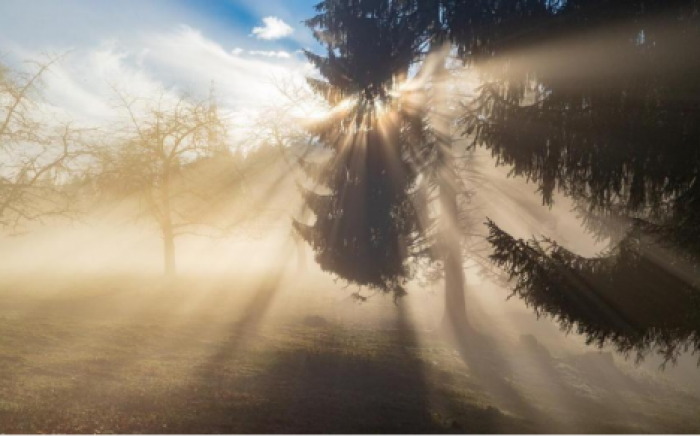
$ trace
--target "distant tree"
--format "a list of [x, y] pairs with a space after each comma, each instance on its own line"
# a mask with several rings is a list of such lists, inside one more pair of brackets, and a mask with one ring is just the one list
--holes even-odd
[[456, 122], [458, 115], [452, 108], [457, 100], [449, 94], [456, 88], [446, 65], [449, 53], [449, 46], [442, 44], [435, 38], [431, 52], [432, 56], [424, 67], [431, 70], [425, 73], [428, 77], [430, 91], [425, 103], [428, 107], [426, 118], [427, 132], [432, 143], [423, 143], [424, 163], [420, 168], [427, 181], [432, 182], [437, 190], [439, 207], [437, 239], [434, 244], [435, 256], [442, 264], [443, 277], [445, 284], [445, 313], [442, 329], [454, 334], [463, 333], [468, 326], [465, 295], [466, 287], [464, 248], [464, 241], [470, 216], [464, 216], [469, 197], [464, 182], [469, 175], [461, 171], [457, 163], [455, 145], [457, 141]]
[[98, 188], [104, 195], [137, 198], [141, 211], [136, 217], [146, 216], [158, 226], [163, 241], [165, 274], [172, 275], [176, 273], [175, 241], [179, 235], [198, 234], [209, 231], [223, 232], [240, 222], [252, 211], [242, 211], [239, 216], [221, 216], [222, 205], [244, 188], [244, 179], [237, 166], [241, 156], [227, 152], [224, 125], [217, 112], [212, 100], [197, 101], [185, 95], [174, 97], [164, 93], [157, 98], [151, 99], [131, 98], [120, 92], [116, 92], [127, 120], [115, 131], [114, 140], [102, 147], [98, 156], [99, 170], [96, 179]]
[[[297, 184], [302, 177], [299, 161], [310, 158], [316, 148], [316, 139], [307, 127], [319, 117], [323, 116], [327, 107], [327, 102], [312, 91], [305, 81], [300, 81], [287, 77], [278, 77], [273, 79], [272, 83], [282, 97], [266, 104], [254, 121], [247, 141], [251, 146], [261, 148], [270, 148], [277, 151], [278, 155], [284, 163], [285, 170], [280, 177], [292, 177]], [[296, 230], [292, 229], [292, 237], [297, 248], [297, 264], [299, 273], [306, 270], [306, 250], [304, 241]], [[289, 203], [295, 207], [286, 211], [289, 215], [300, 221], [304, 221], [308, 216], [309, 211], [305, 203]]]
[[50, 105], [45, 102], [42, 95], [43, 85], [42, 78], [60, 58], [51, 58], [44, 61], [27, 62], [29, 72], [18, 71], [0, 63], [0, 227], [14, 231], [31, 222], [43, 220], [50, 217], [76, 217], [77, 191], [73, 183], [80, 179], [75, 175], [79, 165], [79, 157], [85, 153], [84, 130], [74, 127], [74, 123], [59, 119], [50, 109]]

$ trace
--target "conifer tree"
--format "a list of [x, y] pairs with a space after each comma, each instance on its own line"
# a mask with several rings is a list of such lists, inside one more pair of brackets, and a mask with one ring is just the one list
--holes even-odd
[[392, 84], [401, 81], [407, 73], [414, 52], [413, 41], [405, 36], [406, 21], [402, 20], [411, 3], [376, 1], [345, 2], [332, 0], [321, 2], [316, 8], [319, 14], [307, 21], [318, 40], [328, 48], [326, 57], [307, 52], [308, 58], [319, 70], [323, 78], [308, 80], [313, 89], [325, 98], [333, 109], [329, 117], [312, 128], [320, 143], [330, 150], [332, 157], [322, 163], [303, 160], [300, 164], [315, 186], [309, 189], [302, 188], [304, 202], [315, 215], [314, 224], [295, 222], [295, 228], [316, 252], [316, 258], [321, 267], [352, 284], [400, 296], [405, 292], [403, 286], [411, 273], [408, 262], [411, 248], [418, 229], [418, 216], [409, 196], [417, 175], [406, 158], [412, 137], [411, 116], [399, 108], [399, 103], [391, 94]]
[[[408, 265], [431, 265], [428, 277], [445, 280], [445, 314], [443, 326], [454, 332], [467, 326], [459, 206], [462, 187], [456, 170], [451, 132], [456, 116], [451, 114], [449, 74], [445, 68], [448, 52], [441, 2], [436, 0], [410, 0], [396, 1], [376, 0], [352, 1], [334, 0], [320, 3], [317, 7], [319, 14], [308, 22], [320, 41], [328, 45], [328, 58], [307, 54], [324, 76], [324, 81], [310, 80], [311, 85], [334, 106], [346, 107], [319, 127], [319, 137], [334, 147], [335, 157], [322, 167], [303, 164], [310, 176], [333, 193], [325, 198], [305, 192], [306, 203], [316, 210], [317, 220], [313, 228], [306, 229], [307, 238], [316, 249], [321, 266], [346, 278], [356, 275], [365, 277], [359, 283], [385, 289], [386, 277], [408, 278]], [[400, 225], [399, 250], [376, 256], [366, 249], [346, 246], [345, 235], [386, 229], [395, 232], [394, 225]], [[404, 169], [396, 175], [384, 180], [358, 171], [359, 167], [351, 161], [366, 143], [369, 151], [393, 150], [394, 155], [369, 157]], [[392, 217], [388, 220], [363, 221], [362, 210], [367, 204], [376, 205], [372, 191], [382, 192], [388, 187], [398, 194], [399, 213], [379, 210], [372, 211], [374, 217]], [[353, 174], [371, 189], [347, 183], [346, 178]], [[408, 88], [397, 90], [405, 84], [410, 67], [417, 67]], [[351, 240], [363, 242], [368, 237], [353, 234]], [[416, 174], [422, 175], [420, 185], [412, 186]], [[349, 211], [344, 215], [329, 214], [328, 210]], [[342, 223], [343, 219], [352, 219], [352, 228]], [[375, 280], [369, 277], [381, 271]], [[354, 103], [347, 107], [348, 97]], [[396, 282], [390, 288], [399, 289]], [[336, 263], [331, 266], [330, 256]]]
[[[609, 252], [598, 258], [584, 259], [549, 241], [518, 241], [493, 224], [489, 223], [495, 261], [508, 270], [516, 281], [516, 293], [540, 312], [556, 317], [565, 328], [575, 327], [595, 342], [613, 341], [620, 349], [643, 351], [655, 342], [667, 358], [674, 358], [686, 339], [697, 346], [700, 329], [700, 282], [700, 187], [700, 103], [700, 50], [699, 1], [636, 0], [623, 2], [602, 0], [534, 1], [502, 2], [454, 2], [448, 16], [452, 17], [451, 35], [461, 52], [478, 66], [485, 84], [466, 118], [467, 132], [473, 134], [476, 142], [492, 150], [499, 162], [513, 167], [513, 173], [538, 183], [545, 204], [552, 204], [556, 190], [575, 199], [595, 236], [613, 238]], [[471, 26], [457, 24], [468, 17]]]

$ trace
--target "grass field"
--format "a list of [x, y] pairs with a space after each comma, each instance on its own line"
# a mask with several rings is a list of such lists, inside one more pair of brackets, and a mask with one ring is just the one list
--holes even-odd
[[353, 317], [342, 316], [326, 303], [304, 304], [305, 310], [280, 310], [294, 306], [294, 298], [275, 296], [277, 285], [268, 278], [261, 283], [230, 282], [199, 289], [196, 279], [175, 285], [147, 279], [82, 281], [59, 285], [50, 279], [3, 281], [0, 300], [0, 433], [239, 433], [327, 433], [656, 432], [700, 432], [700, 398], [686, 390], [615, 364], [611, 355], [596, 353], [553, 355], [533, 336], [524, 336], [509, 346], [508, 358], [488, 336], [477, 336], [464, 347], [454, 347], [436, 334], [413, 327], [401, 305], [375, 303], [352, 309]]

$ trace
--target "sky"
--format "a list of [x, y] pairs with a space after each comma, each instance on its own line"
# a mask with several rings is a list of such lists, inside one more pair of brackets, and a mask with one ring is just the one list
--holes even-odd
[[64, 0], [60, 2], [48, 0], [1, 0], [0, 5], [0, 62], [25, 69], [24, 61], [44, 59], [48, 56], [64, 55], [47, 77], [45, 95], [49, 103], [86, 122], [98, 122], [109, 118], [114, 111], [114, 88], [134, 96], [148, 95], [162, 89], [172, 92], [187, 92], [206, 99], [213, 81], [218, 104], [224, 110], [253, 111], [278, 97], [271, 79], [289, 76], [299, 78], [313, 74], [313, 69], [301, 53], [302, 49], [321, 50], [302, 21], [313, 15], [317, 0], [147, 0]]

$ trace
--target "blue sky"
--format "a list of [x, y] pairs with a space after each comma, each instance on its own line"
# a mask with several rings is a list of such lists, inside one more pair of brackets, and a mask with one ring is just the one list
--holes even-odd
[[270, 78], [289, 75], [299, 78], [314, 72], [299, 50], [306, 48], [316, 51], [321, 50], [301, 21], [313, 16], [316, 0], [79, 0], [1, 0], [0, 8], [0, 61], [19, 67], [24, 60], [40, 59], [48, 53], [52, 55], [67, 53], [47, 79], [47, 96], [52, 104], [83, 118], [98, 119], [109, 113], [111, 85], [136, 95], [155, 91], [160, 88], [184, 90], [198, 94], [206, 93], [212, 81], [216, 83], [222, 106], [234, 110], [259, 107], [275, 97], [275, 90], [270, 85]]
[[[295, 29], [292, 37], [279, 41], [279, 45], [291, 49], [305, 43], [310, 46], [314, 43], [310, 33], [301, 22], [313, 15], [313, 7], [318, 0], [111, 0], [9, 0], [3, 0], [0, 4], [0, 38], [5, 39], [11, 38], [50, 45], [59, 43], [76, 44], [92, 38], [108, 38], [118, 36], [128, 29], [140, 30], [146, 25], [153, 30], [165, 30], [182, 24], [188, 25], [225, 44], [227, 38], [250, 34], [251, 29], [260, 25], [264, 17], [277, 17]], [[262, 48], [260, 44], [255, 44], [255, 37], [247, 43]]]

